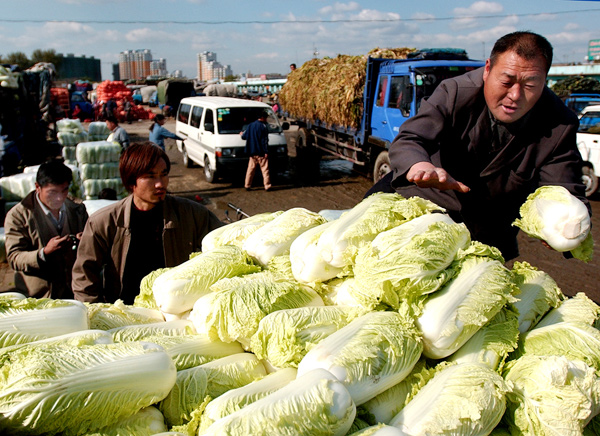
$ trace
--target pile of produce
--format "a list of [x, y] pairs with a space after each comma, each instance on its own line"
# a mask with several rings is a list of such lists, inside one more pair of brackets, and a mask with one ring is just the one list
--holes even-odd
[[119, 198], [125, 197], [126, 193], [121, 180], [119, 172], [119, 160], [121, 151], [121, 147], [118, 143], [105, 141], [94, 141], [81, 143], [77, 145], [76, 152], [77, 163], [81, 173], [82, 185], [82, 199], [89, 200], [97, 199], [99, 192], [106, 187], [115, 190]]
[[133, 100], [133, 91], [125, 86], [125, 84], [121, 81], [104, 81], [97, 86], [96, 91], [97, 100], [105, 103], [112, 98], [117, 103], [117, 109], [115, 115], [121, 122], [126, 120], [126, 113], [124, 110], [124, 102], [128, 100], [131, 104], [131, 108], [130, 115], [132, 120], [149, 119], [153, 118], [153, 112], [146, 110], [142, 105], [136, 105]]
[[366, 74], [367, 57], [397, 59], [405, 59], [408, 54], [416, 49], [410, 48], [383, 49], [377, 48], [372, 50], [365, 56], [338, 55], [334, 58], [313, 59], [308, 61], [288, 75], [287, 81], [280, 92], [279, 97], [283, 110], [301, 119], [319, 120], [324, 123], [331, 126], [335, 125], [358, 129], [362, 115], [363, 96]]
[[[134, 305], [27, 299], [13, 294], [0, 295], [0, 430], [11, 434], [122, 435], [150, 436], [169, 431], [176, 435], [354, 435], [595, 435], [600, 429], [600, 307], [582, 293], [566, 298], [550, 275], [523, 261], [508, 270], [498, 249], [471, 240], [468, 230], [427, 200], [380, 193], [372, 195], [333, 221], [301, 208], [260, 215], [216, 229], [203, 240], [203, 251], [177, 267], [156, 270], [144, 278]], [[587, 241], [589, 223], [575, 213], [553, 228], [554, 233]], [[545, 217], [523, 211], [518, 225], [531, 229]], [[531, 200], [562, 201], [561, 193], [538, 192]]]
[[69, 93], [68, 89], [64, 88], [51, 88], [50, 90], [51, 96], [51, 100], [60, 106], [65, 114], [70, 113], [70, 100]]

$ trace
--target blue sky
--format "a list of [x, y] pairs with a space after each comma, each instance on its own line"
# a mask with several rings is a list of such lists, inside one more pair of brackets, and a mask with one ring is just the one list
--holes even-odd
[[320, 0], [143, 0], [0, 0], [0, 54], [21, 51], [30, 56], [34, 49], [54, 49], [59, 53], [92, 56], [101, 59], [103, 79], [111, 79], [111, 64], [117, 62], [119, 52], [131, 49], [151, 49], [154, 58], [166, 58], [169, 72], [180, 68], [188, 78], [196, 76], [196, 54], [206, 50], [216, 52], [220, 63], [231, 65], [234, 73], [288, 73], [291, 61], [300, 65], [314, 56], [316, 50], [319, 57], [341, 54], [364, 54], [376, 47], [454, 47], [466, 49], [472, 58], [486, 58], [498, 36], [517, 30], [531, 30], [545, 35], [555, 48], [555, 61], [581, 62], [585, 60], [589, 39], [600, 39], [600, 1], [538, 0], [472, 1], [435, 0], [431, 1], [377, 0], [336, 1]]

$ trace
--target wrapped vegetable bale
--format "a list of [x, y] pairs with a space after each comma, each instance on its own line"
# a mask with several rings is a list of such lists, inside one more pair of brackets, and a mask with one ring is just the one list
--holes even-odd
[[119, 170], [119, 162], [107, 162], [105, 163], [92, 164], [92, 163], [80, 165], [81, 178], [84, 180], [93, 179], [112, 179], [120, 177]]
[[339, 55], [334, 58], [313, 59], [308, 61], [300, 68], [288, 75], [287, 81], [279, 95], [280, 101], [284, 110], [299, 118], [310, 119], [317, 119], [329, 125], [338, 125], [356, 129], [360, 127], [360, 121], [362, 117], [363, 95], [366, 76], [367, 56], [394, 59], [405, 59], [407, 54], [415, 50], [413, 48], [377, 49], [371, 50], [366, 56]]
[[70, 119], [64, 118], [56, 122], [56, 127], [59, 132], [65, 132], [77, 134], [83, 132], [84, 132], [84, 127], [79, 119]]
[[106, 123], [101, 121], [90, 122], [88, 129], [88, 133], [89, 141], [106, 141], [106, 140], [110, 134], [110, 131], [106, 125]]
[[83, 181], [83, 195], [85, 200], [92, 200], [97, 199], [99, 192], [107, 187], [116, 191], [118, 197], [122, 198], [127, 195], [124, 187], [120, 178], [112, 178], [110, 179], [89, 179]]
[[88, 132], [82, 131], [77, 133], [67, 132], [61, 132], [59, 131], [57, 135], [58, 142], [64, 147], [74, 147], [78, 144], [82, 142], [88, 142]]
[[35, 189], [35, 185], [36, 173], [21, 173], [0, 178], [0, 186], [2, 198], [8, 202], [13, 201], [17, 202], [24, 198], [28, 194]]
[[78, 144], [76, 156], [79, 164], [97, 164], [109, 162], [118, 162], [120, 157], [121, 149], [120, 145], [112, 142], [104, 141], [96, 141], [94, 142], [86, 142]]

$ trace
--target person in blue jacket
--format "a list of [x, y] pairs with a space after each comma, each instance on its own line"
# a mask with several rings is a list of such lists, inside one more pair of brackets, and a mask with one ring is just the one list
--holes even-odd
[[271, 188], [268, 160], [268, 129], [266, 125], [267, 116], [267, 112], [262, 112], [256, 121], [250, 123], [245, 131], [240, 132], [242, 139], [246, 140], [245, 153], [249, 156], [249, 160], [245, 180], [245, 186], [246, 190], [250, 190], [252, 186], [252, 182], [258, 165], [260, 167], [263, 177], [264, 190], [268, 192]]
[[162, 126], [166, 123], [165, 115], [158, 114], [154, 117], [154, 121], [149, 128], [150, 132], [149, 137], [149, 141], [155, 144], [161, 148], [161, 149], [165, 150], [164, 138], [178, 139], [183, 140], [179, 137], [176, 134], [172, 133]]

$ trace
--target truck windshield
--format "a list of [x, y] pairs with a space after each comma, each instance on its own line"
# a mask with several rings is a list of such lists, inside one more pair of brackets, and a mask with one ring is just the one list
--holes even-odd
[[600, 112], [586, 112], [580, 119], [580, 123], [579, 132], [600, 133]]
[[267, 125], [269, 133], [282, 133], [282, 128], [272, 110], [259, 107], [233, 107], [229, 108], [217, 108], [217, 123], [219, 134], [237, 134], [246, 129], [247, 125], [256, 120], [261, 113], [266, 110], [269, 114], [267, 118]]
[[418, 69], [415, 69], [416, 93], [416, 106], [418, 111], [421, 100], [430, 96], [436, 88], [443, 80], [461, 75], [469, 71], [476, 69], [476, 67], [452, 66], [444, 66], [440, 67], [422, 67]]

